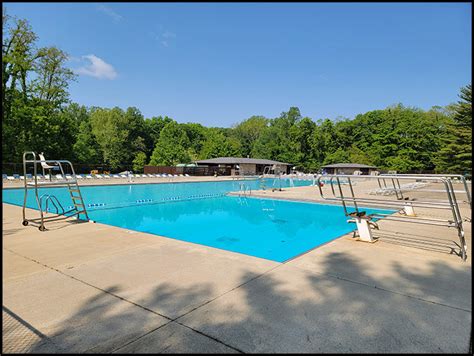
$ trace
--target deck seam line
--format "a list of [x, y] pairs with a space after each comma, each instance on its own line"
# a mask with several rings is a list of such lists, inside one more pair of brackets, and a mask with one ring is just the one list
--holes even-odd
[[[135, 342], [161, 328], [173, 322], [171, 321], [169, 321], [164, 324], [157, 327], [147, 332], [128, 342], [110, 351], [110, 353], [114, 353], [123, 348]], [[86, 352], [92, 349], [93, 348], [89, 349]]]
[[176, 318], [173, 320], [175, 321], [183, 317], [200, 308], [233, 291], [247, 284], [276, 269], [284, 265], [282, 264], [275, 266], [264, 272], [248, 280], [219, 295], [215, 297], [192, 309]]
[[[312, 272], [321, 276], [324, 276], [336, 279], [343, 280], [347, 282], [356, 284], [384, 291], [388, 293], [391, 293], [418, 300], [420, 301], [437, 305], [462, 311], [472, 313], [472, 311], [470, 310], [459, 307], [449, 305], [437, 302], [424, 299], [420, 297], [405, 294], [374, 285], [370, 285], [365, 283], [356, 281], [335, 275], [329, 273], [325, 273], [313, 271]], [[298, 266], [290, 266], [300, 270], [305, 271], [307, 269]]]

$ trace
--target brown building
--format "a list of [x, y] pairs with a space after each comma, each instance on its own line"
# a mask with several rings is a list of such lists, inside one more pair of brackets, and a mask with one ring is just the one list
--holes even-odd
[[364, 175], [370, 175], [372, 171], [376, 171], [378, 167], [363, 164], [351, 163], [339, 163], [335, 164], [332, 164], [321, 167], [323, 171], [329, 174], [345, 174], [352, 175], [356, 171], [360, 171]]
[[231, 175], [260, 175], [264, 173], [265, 167], [270, 167], [272, 172], [279, 171], [282, 173], [289, 173], [289, 168], [291, 164], [282, 162], [264, 159], [245, 158], [233, 157], [218, 157], [218, 158], [196, 161], [199, 166], [204, 166], [226, 168], [230, 168], [231, 171]]

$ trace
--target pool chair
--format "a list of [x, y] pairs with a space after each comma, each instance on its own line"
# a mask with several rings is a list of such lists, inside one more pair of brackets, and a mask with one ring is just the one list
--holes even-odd
[[184, 174], [185, 177], [190, 177], [190, 175], [188, 174]]
[[125, 174], [120, 174], [120, 177], [123, 178], [127, 178], [129, 177]]
[[61, 169], [59, 165], [51, 165], [47, 163], [46, 162], [45, 158], [43, 153], [39, 153], [40, 162], [42, 167], [43, 173], [44, 174], [46, 170], [49, 174], [48, 176], [51, 178], [51, 171], [53, 170], [58, 171]]
[[143, 174], [141, 175], [143, 178], [147, 178], [147, 175]]
[[56, 174], [55, 177], [56, 175], [56, 179], [60, 180], [64, 180], [64, 176], [63, 178], [62, 174]]
[[26, 174], [26, 178], [27, 180], [31, 180], [33, 178], [32, 175], [33, 174], [28, 174], [30, 173]]
[[141, 178], [141, 175], [139, 174], [133, 174], [135, 175], [131, 175], [136, 178]]
[[112, 177], [117, 179], [118, 178], [119, 180], [120, 176], [117, 174], [113, 174]]
[[91, 174], [87, 174], [89, 175], [86, 175], [86, 179], [93, 179], [92, 175]]
[[95, 174], [95, 177], [99, 179], [104, 179], [104, 177], [100, 174]]
[[179, 174], [180, 177], [184, 177], [184, 175], [183, 174]]
[[76, 178], [80, 179], [84, 179], [84, 178], [83, 174], [76, 174]]
[[11, 181], [15, 181], [17, 179], [13, 176], [15, 175], [11, 176], [7, 176], [7, 180]]
[[67, 180], [73, 180], [74, 179], [70, 174], [66, 174], [65, 176]]
[[112, 178], [110, 174], [103, 174], [103, 177], [106, 179], [111, 179]]
[[148, 177], [153, 178], [154, 178], [156, 177], [152, 174], [148, 174]]

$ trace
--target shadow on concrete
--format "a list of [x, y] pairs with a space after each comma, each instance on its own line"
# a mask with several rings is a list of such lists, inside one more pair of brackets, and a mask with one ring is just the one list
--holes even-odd
[[[464, 352], [469, 351], [471, 316], [470, 308], [466, 310], [448, 306], [457, 305], [459, 296], [452, 297], [458, 292], [470, 298], [470, 268], [457, 269], [443, 262], [433, 263], [427, 273], [405, 269], [402, 261], [394, 266], [395, 275], [391, 277], [393, 284], [407, 285], [418, 290], [422, 297], [409, 297], [400, 292], [390, 292], [377, 288], [382, 282], [368, 275], [360, 262], [344, 253], [334, 253], [324, 257], [324, 271], [319, 273], [283, 265], [266, 274], [244, 273], [241, 278], [241, 286], [215, 299], [211, 282], [207, 285], [197, 284], [189, 288], [181, 288], [179, 279], [174, 283], [157, 283], [152, 292], [133, 303], [125, 300], [118, 285], [111, 287], [86, 300], [78, 310], [54, 329], [49, 338], [65, 352], [174, 352], [197, 352], [205, 342], [207, 352], [222, 352], [222, 348], [230, 352]], [[347, 279], [328, 276], [330, 272], [341, 265], [365, 280], [364, 284]], [[183, 333], [174, 333], [172, 337], [160, 338], [160, 333], [171, 324], [178, 324]], [[451, 286], [464, 283], [469, 284], [450, 293], [440, 282], [440, 276], [453, 282]], [[428, 296], [436, 295], [440, 303], [423, 301], [423, 292]], [[178, 318], [171, 318], [166, 314], [186, 309]], [[186, 307], [197, 303], [201, 306], [191, 311]], [[30, 352], [41, 350], [33, 345]], [[199, 335], [198, 339], [188, 335]]]
[[15, 353], [27, 353], [31, 352], [50, 353], [56, 353], [61, 351], [48, 337], [9, 309], [2, 305], [2, 354]]
[[374, 238], [378, 239], [386, 243], [414, 248], [421, 250], [423, 250], [440, 253], [461, 256], [461, 248], [458, 241], [453, 240], [441, 239], [430, 236], [426, 236], [405, 232], [403, 234], [387, 231], [374, 230], [373, 233]]
[[24, 229], [18, 228], [11, 228], [9, 229], [3, 229], [2, 231], [3, 235], [13, 235], [17, 233], [22, 230]]

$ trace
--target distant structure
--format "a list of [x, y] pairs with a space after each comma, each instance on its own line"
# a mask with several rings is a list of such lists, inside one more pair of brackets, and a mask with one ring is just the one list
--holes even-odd
[[372, 172], [377, 170], [377, 167], [363, 164], [353, 163], [338, 163], [334, 164], [331, 164], [320, 167], [328, 174], [347, 174], [352, 175], [355, 171], [360, 171], [362, 175], [370, 175]]
[[271, 166], [283, 173], [289, 173], [289, 168], [292, 164], [272, 160], [264, 159], [245, 158], [237, 157], [220, 157], [212, 159], [202, 160], [194, 162], [201, 166], [226, 168], [231, 170], [231, 175], [262, 175], [266, 166]]

